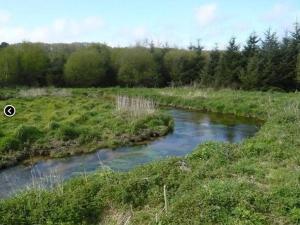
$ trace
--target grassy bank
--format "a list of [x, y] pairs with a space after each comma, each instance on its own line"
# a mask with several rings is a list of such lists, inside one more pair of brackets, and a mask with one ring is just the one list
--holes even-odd
[[[169, 116], [164, 115], [154, 108], [154, 105], [148, 106], [147, 101], [143, 99], [139, 99], [139, 104], [135, 107], [126, 101], [120, 108], [116, 108], [116, 100], [114, 96], [105, 96], [101, 94], [93, 95], [94, 94], [76, 93], [76, 90], [56, 89], [27, 89], [29, 90], [11, 91], [0, 101], [0, 105], [12, 104], [17, 108], [17, 114], [12, 118], [6, 118], [3, 114], [0, 119], [0, 168], [15, 164], [19, 161], [37, 156], [60, 157], [93, 151], [95, 149], [108, 147], [112, 148], [123, 145], [136, 144], [143, 141], [151, 140], [151, 138], [164, 135], [173, 127]], [[149, 109], [142, 108], [144, 103]], [[128, 101], [132, 100], [127, 98]]]
[[300, 93], [270, 93], [223, 90], [218, 91], [184, 88], [182, 89], [88, 89], [74, 90], [77, 95], [88, 94], [96, 96], [127, 95], [132, 96], [139, 95], [153, 99], [164, 105], [171, 105], [253, 117], [265, 120], [264, 124], [259, 132], [253, 137], [240, 144], [207, 143], [199, 146], [194, 152], [184, 158], [172, 158], [140, 167], [126, 173], [104, 172], [98, 172], [87, 177], [78, 177], [50, 191], [37, 190], [24, 193], [9, 199], [0, 201], [0, 224], [159, 224], [282, 224], [300, 224]]

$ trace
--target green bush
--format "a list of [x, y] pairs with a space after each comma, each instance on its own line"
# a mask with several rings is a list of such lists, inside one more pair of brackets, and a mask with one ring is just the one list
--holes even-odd
[[67, 85], [72, 86], [82, 87], [91, 86], [103, 86], [107, 83], [107, 79], [109, 67], [109, 56], [107, 50], [105, 50], [103, 46], [100, 51], [97, 47], [90, 47], [88, 48], [84, 48], [78, 50], [71, 55], [65, 65], [64, 74], [65, 81]]
[[18, 150], [21, 144], [19, 140], [17, 138], [13, 137], [8, 136], [10, 137], [5, 137], [0, 140], [0, 151], [1, 151]]
[[70, 140], [71, 140], [75, 139], [79, 137], [81, 133], [80, 130], [73, 125], [67, 124], [68, 125], [63, 125], [59, 128], [59, 132], [58, 134], [61, 139], [65, 141]]
[[22, 143], [28, 142], [32, 142], [36, 140], [42, 136], [42, 132], [37, 129], [36, 127], [32, 126], [21, 125], [17, 129], [15, 133], [15, 138], [21, 142]]
[[130, 48], [123, 52], [120, 57], [120, 66], [118, 70], [117, 80], [121, 85], [126, 86], [140, 86], [149, 87], [158, 86], [161, 84], [162, 78], [158, 72], [158, 68], [156, 63], [153, 57], [148, 49], [139, 47], [140, 48]]

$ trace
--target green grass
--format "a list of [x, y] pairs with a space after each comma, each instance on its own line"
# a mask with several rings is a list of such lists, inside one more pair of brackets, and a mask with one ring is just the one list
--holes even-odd
[[0, 118], [0, 168], [17, 163], [18, 161], [26, 159], [33, 156], [42, 156], [59, 157], [92, 151], [98, 148], [110, 147], [113, 148], [118, 146], [132, 144], [152, 138], [152, 136], [161, 136], [167, 133], [172, 126], [170, 117], [159, 112], [151, 114], [144, 114], [138, 117], [133, 117], [125, 112], [120, 113], [116, 109], [114, 96], [92, 95], [78, 94], [70, 95], [72, 91], [65, 96], [56, 95], [62, 91], [58, 90], [48, 91], [45, 89], [36, 89], [39, 91], [33, 90], [12, 93], [12, 98], [0, 101], [0, 105], [13, 104], [17, 110], [16, 116], [7, 119], [3, 114]]
[[[246, 140], [240, 144], [217, 143], [211, 142], [201, 145], [190, 154], [185, 157], [168, 159], [144, 165], [126, 173], [119, 173], [108, 171], [97, 172], [86, 177], [78, 177], [63, 184], [63, 188], [55, 188], [49, 191], [39, 190], [32, 190], [9, 199], [0, 201], [0, 224], [124, 224], [128, 219], [130, 224], [264, 224], [300, 224], [300, 93], [247, 92], [241, 91], [222, 90], [218, 91], [186, 88], [178, 89], [81, 89], [73, 90], [75, 97], [87, 94], [95, 96], [101, 95], [110, 96], [115, 94], [138, 95], [153, 99], [164, 105], [168, 105], [255, 117], [265, 121], [259, 132], [252, 138]], [[163, 211], [164, 201], [163, 188], [165, 184], [167, 188], [168, 212]]]

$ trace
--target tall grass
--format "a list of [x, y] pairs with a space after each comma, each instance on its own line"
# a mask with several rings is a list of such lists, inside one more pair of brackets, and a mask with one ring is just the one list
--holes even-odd
[[28, 89], [21, 89], [18, 94], [19, 97], [24, 98], [32, 98], [44, 96], [52, 96], [63, 97], [67, 97], [72, 96], [72, 92], [71, 91], [67, 89], [53, 88], [30, 88]]
[[121, 96], [117, 96], [116, 99], [116, 110], [119, 112], [126, 113], [134, 117], [138, 117], [155, 113], [156, 109], [156, 105], [154, 101], [145, 99], [146, 98], [140, 97], [135, 97]]
[[33, 97], [46, 96], [47, 94], [47, 90], [44, 88], [32, 88], [28, 89], [21, 89], [19, 92], [19, 96], [24, 98]]

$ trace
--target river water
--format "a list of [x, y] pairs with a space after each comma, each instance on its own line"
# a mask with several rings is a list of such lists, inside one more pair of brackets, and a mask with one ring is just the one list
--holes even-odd
[[232, 116], [228, 115], [176, 109], [168, 109], [167, 111], [173, 118], [175, 123], [174, 130], [166, 136], [158, 139], [147, 144], [128, 147], [122, 147], [115, 149], [101, 149], [94, 153], [59, 159], [53, 159], [41, 160], [31, 166], [20, 165], [0, 171], [0, 199], [9, 196], [18, 191], [31, 186], [43, 185], [48, 186], [71, 177], [94, 171], [105, 167], [117, 171], [126, 171], [132, 168], [145, 163], [157, 160], [170, 156], [182, 156], [192, 151], [197, 145], [206, 141], [215, 141], [237, 143], [246, 138], [253, 136], [259, 130], [259, 123], [252, 119]]

